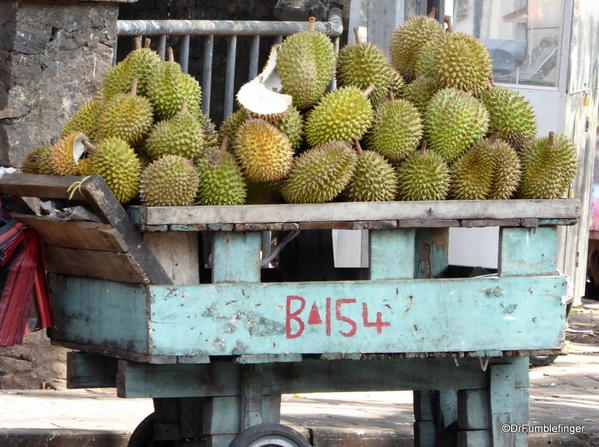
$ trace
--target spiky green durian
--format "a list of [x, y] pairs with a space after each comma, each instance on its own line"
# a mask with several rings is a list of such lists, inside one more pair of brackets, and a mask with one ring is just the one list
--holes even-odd
[[521, 152], [522, 172], [522, 177], [519, 194], [522, 198], [535, 199], [557, 199], [562, 197], [576, 176], [577, 168], [577, 156], [576, 149], [570, 140], [565, 135], [555, 135], [552, 131], [548, 137], [538, 138], [531, 147]]
[[235, 141], [237, 132], [240, 126], [248, 119], [248, 115], [244, 109], [239, 109], [223, 121], [219, 130], [219, 146], [222, 141], [224, 136], [230, 137], [229, 138], [232, 143]]
[[392, 161], [400, 161], [416, 149], [422, 137], [423, 131], [422, 121], [419, 113], [415, 106], [408, 101], [401, 99], [387, 102], [382, 104], [377, 108], [373, 125], [367, 136], [366, 142], [369, 149], [374, 150], [386, 157]]
[[102, 110], [103, 103], [97, 99], [93, 99], [86, 102], [78, 108], [76, 112], [67, 120], [62, 130], [61, 137], [64, 137], [71, 132], [78, 131], [83, 133], [92, 141], [96, 141], [97, 122]]
[[181, 66], [175, 62], [172, 53], [172, 49], [169, 48], [169, 61], [158, 65], [149, 78], [146, 89], [147, 95], [151, 102], [157, 119], [162, 120], [168, 119], [172, 117], [181, 110], [183, 103], [187, 101], [187, 106], [190, 113], [195, 116], [201, 115], [201, 88], [197, 80], [190, 75], [181, 71]]
[[87, 157], [79, 160], [79, 174], [84, 177], [86, 177], [95, 174], [92, 167], [91, 161], [91, 157]]
[[[141, 96], [146, 95], [148, 80], [153, 73], [162, 62], [158, 53], [148, 48], [138, 48], [127, 55], [123, 62], [128, 65], [129, 69], [128, 74], [130, 77], [130, 84], [134, 78], [139, 78], [138, 91]], [[130, 91], [129, 87], [126, 91]]]
[[315, 104], [325, 92], [328, 85], [335, 73], [336, 63], [336, 57], [334, 47], [330, 39], [322, 33], [314, 31], [311, 24], [311, 30], [290, 35], [282, 43], [278, 54], [276, 68], [281, 78], [284, 93], [291, 95], [293, 99], [293, 103], [298, 109], [303, 110]]
[[455, 199], [464, 200], [504, 199], [510, 198], [518, 186], [520, 179], [520, 163], [516, 151], [506, 142], [495, 137], [491, 139], [484, 139], [479, 141], [452, 165], [452, 179], [450, 195]]
[[426, 43], [437, 39], [443, 36], [444, 32], [442, 26], [433, 18], [426, 16], [416, 16], [403, 23], [399, 28], [395, 29], [392, 35], [390, 49], [392, 62], [396, 69], [401, 73], [404, 78], [409, 80], [414, 78], [416, 59], [421, 49]]
[[339, 53], [337, 63], [337, 79], [339, 87], [349, 86], [353, 86], [363, 90], [367, 89], [370, 85], [374, 85], [375, 88], [370, 92], [369, 97], [373, 103], [378, 103], [385, 97], [394, 79], [386, 57], [379, 47], [371, 43], [366, 42], [345, 46]]
[[456, 32], [449, 32], [443, 39], [439, 40], [434, 52], [432, 67], [435, 79], [442, 88], [454, 88], [478, 95], [489, 89], [489, 83], [492, 78], [492, 64], [488, 50], [479, 40], [467, 34]]
[[205, 142], [204, 130], [199, 122], [185, 107], [172, 118], [158, 123], [152, 129], [145, 143], [145, 150], [152, 160], [157, 159], [166, 154], [180, 155], [186, 158], [191, 159], [200, 155], [204, 148]]
[[291, 167], [293, 156], [292, 144], [287, 136], [274, 126], [264, 120], [256, 119], [248, 119], [239, 128], [234, 144], [234, 153], [247, 179], [254, 182], [262, 182], [281, 179], [286, 176]]
[[331, 141], [351, 141], [362, 138], [368, 129], [373, 118], [373, 108], [366, 95], [359, 89], [355, 87], [343, 87], [338, 90], [327, 93], [321, 101], [310, 113], [306, 121], [305, 130], [307, 141], [310, 146], [314, 146]]
[[303, 119], [299, 110], [292, 105], [288, 109], [282, 119], [273, 123], [273, 125], [283, 132], [288, 137], [292, 144], [294, 151], [298, 149], [301, 145], [303, 137]]
[[143, 170], [140, 182], [140, 196], [143, 204], [149, 206], [184, 206], [192, 204], [197, 194], [199, 183], [199, 177], [197, 172], [191, 161], [177, 155], [166, 155], [154, 161]]
[[315, 147], [303, 153], [296, 158], [290, 173], [282, 185], [281, 192], [286, 201], [292, 203], [324, 203], [332, 200], [343, 191], [351, 179], [357, 157], [355, 152], [347, 142], [333, 141]]
[[245, 203], [247, 193], [247, 189], [245, 180], [240, 169], [231, 153], [227, 152], [226, 148], [214, 150], [200, 158], [196, 163], [199, 179], [198, 200], [203, 205], [240, 205]]
[[95, 149], [91, 151], [91, 155], [84, 164], [85, 170], [100, 175], [111, 190], [119, 202], [126, 203], [136, 197], [139, 189], [139, 183], [141, 171], [141, 165], [133, 149], [128, 143], [121, 139], [113, 137], [109, 137], [102, 140]]
[[421, 47], [416, 59], [414, 72], [416, 77], [422, 76], [432, 78], [434, 78], [434, 55], [436, 47], [439, 45], [439, 41], [445, 36], [443, 35], [438, 39], [429, 41]]
[[482, 100], [488, 111], [490, 120], [489, 125], [489, 134], [495, 134], [504, 139], [516, 149], [520, 151], [531, 146], [536, 137], [537, 129], [536, 117], [531, 105], [524, 97], [514, 90], [499, 86], [494, 86], [482, 95]]
[[408, 100], [417, 107], [422, 117], [425, 115], [429, 102], [438, 90], [438, 85], [434, 79], [426, 77], [418, 77], [403, 88], [401, 98]]
[[391, 74], [392, 80], [390, 90], [395, 97], [401, 97], [403, 91], [406, 84], [401, 74], [391, 67], [389, 67]]
[[99, 116], [97, 132], [99, 140], [106, 138], [114, 137], [122, 139], [131, 145], [135, 145], [143, 139], [151, 128], [153, 123], [153, 111], [152, 106], [147, 98], [137, 96], [136, 82], [134, 82], [131, 93], [114, 95], [110, 100], [105, 103]]
[[39, 146], [32, 150], [23, 161], [21, 169], [23, 173], [30, 174], [53, 175], [54, 173], [51, 168], [50, 163], [50, 155], [52, 151], [52, 146]]
[[428, 106], [424, 121], [425, 131], [425, 137], [431, 149], [438, 153], [449, 163], [456, 159], [475, 142], [487, 134], [489, 118], [488, 113], [483, 104], [471, 95], [462, 91], [448, 88], [438, 91], [430, 102]]
[[444, 200], [447, 196], [449, 188], [450, 177], [447, 165], [441, 156], [435, 152], [424, 149], [415, 152], [409, 156], [400, 164], [398, 169], [399, 189], [398, 198], [401, 200], [413, 201], [434, 200]]
[[55, 175], [66, 176], [73, 176], [79, 174], [78, 160], [75, 159], [74, 149], [75, 145], [80, 143], [85, 136], [80, 132], [75, 131], [70, 133], [59, 141], [53, 146], [49, 156], [49, 165], [51, 170]]
[[103, 86], [101, 92], [102, 99], [105, 101], [110, 100], [114, 95], [124, 93], [130, 92], [133, 77], [130, 74], [130, 66], [122, 61], [111, 68], [106, 75], [103, 82]]
[[394, 168], [383, 156], [376, 152], [367, 150], [358, 155], [353, 175], [345, 191], [345, 193], [350, 201], [390, 201], [395, 199], [398, 191], [398, 181], [397, 174]]
[[283, 199], [281, 193], [281, 181], [272, 181], [270, 182], [262, 182], [258, 183], [252, 182], [247, 182], [247, 195], [246, 204], [269, 204], [282, 203]]

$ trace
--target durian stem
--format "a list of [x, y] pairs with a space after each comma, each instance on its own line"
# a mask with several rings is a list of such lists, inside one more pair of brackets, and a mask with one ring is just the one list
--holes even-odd
[[150, 49], [151, 45], [151, 39], [149, 38], [145, 38], [144, 43], [144, 48], [149, 49]]
[[223, 138], [220, 148], [221, 151], [226, 152], [227, 152], [228, 147], [229, 143], [229, 138], [226, 134]]
[[556, 136], [554, 132], [552, 131], [550, 131], [548, 137], [548, 143], [550, 146], [554, 146], [556, 142]]
[[188, 104], [187, 99], [184, 99], [182, 103], [180, 111], [183, 113], [187, 112], [188, 110]]
[[498, 133], [493, 133], [489, 139], [489, 140], [491, 143], [495, 143], [499, 140], [499, 136]]
[[137, 50], [142, 48], [142, 40], [141, 36], [137, 36], [134, 38], [134, 42], [135, 50]]
[[137, 94], [138, 84], [139, 82], [139, 78], [135, 77], [134, 79], [133, 77], [132, 84], [130, 93], [132, 96], [136, 96]]
[[395, 99], [393, 91], [390, 88], [388, 92], [388, 97], [389, 101], [394, 101]]
[[428, 151], [427, 144], [428, 144], [426, 140], [423, 140], [419, 149], [419, 152], [423, 154], [426, 154]]
[[451, 17], [452, 16], [446, 15], [443, 20], [444, 22], [447, 26], [446, 32], [450, 33], [454, 32], [453, 25]]
[[361, 37], [360, 34], [359, 29], [358, 27], [354, 27], [354, 30], [353, 28], [356, 44], [361, 45], [362, 45], [363, 42]]
[[175, 62], [174, 53], [172, 47], [168, 47], [167, 52], [167, 61], [170, 62]]
[[358, 155], [362, 155], [363, 154], [363, 150], [359, 141], [360, 140], [355, 139], [354, 142], [354, 146], [356, 151]]
[[308, 20], [309, 20], [308, 25], [308, 31], [314, 32], [315, 30], [316, 19], [314, 16], [310, 16]]
[[375, 89], [375, 85], [374, 84], [370, 84], [368, 88], [365, 90], [363, 92], [364, 95], [367, 96]]
[[433, 7], [430, 11], [428, 15], [429, 18], [435, 18], [437, 14], [438, 11], [437, 8]]
[[87, 139], [82, 139], [81, 142], [86, 148], [89, 152], [93, 154], [96, 153], [97, 149], [97, 147], [91, 143], [92, 142]]

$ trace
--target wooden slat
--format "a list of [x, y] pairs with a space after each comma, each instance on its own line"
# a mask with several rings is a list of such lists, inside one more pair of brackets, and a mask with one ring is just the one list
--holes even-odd
[[110, 225], [84, 221], [59, 221], [48, 217], [17, 214], [13, 214], [13, 217], [38, 232], [47, 245], [68, 248], [74, 248], [92, 250], [97, 250], [115, 252], [124, 252], [128, 250], [128, 246], [120, 234]]
[[[67, 176], [63, 177], [43, 175], [19, 174], [5, 174], [0, 181], [0, 195], [27, 197], [38, 197], [48, 199], [65, 199], [69, 198], [68, 188], [74, 183], [83, 179], [83, 177]], [[80, 191], [75, 191], [73, 198], [80, 201], [85, 199]]]
[[345, 202], [321, 204], [286, 204], [230, 206], [160, 207], [143, 207], [133, 212], [137, 223], [144, 225], [175, 225], [263, 223], [300, 223], [300, 227], [308, 227], [309, 223], [393, 220], [404, 221], [423, 221], [424, 227], [427, 221], [452, 220], [459, 219], [464, 221], [493, 220], [493, 224], [500, 224], [503, 219], [575, 219], [579, 216], [580, 201], [571, 199], [558, 200], [525, 200], [402, 202], [357, 203]]
[[148, 283], [149, 281], [143, 270], [136, 268], [137, 265], [131, 257], [131, 256], [125, 253], [117, 253], [105, 251], [77, 249], [50, 246], [46, 248], [47, 268], [49, 272], [77, 276], [89, 277], [128, 283]]
[[67, 386], [69, 389], [90, 388], [98, 388], [115, 387], [118, 363], [118, 359], [81, 352], [67, 352]]

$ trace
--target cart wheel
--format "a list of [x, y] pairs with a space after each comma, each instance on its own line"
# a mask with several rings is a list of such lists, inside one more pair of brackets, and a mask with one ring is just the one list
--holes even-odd
[[151, 413], [137, 426], [131, 435], [128, 442], [128, 447], [150, 447], [154, 444], [153, 440], [154, 436], [154, 420], [155, 416], [154, 413]]
[[287, 426], [276, 424], [261, 424], [250, 427], [238, 435], [231, 443], [228, 447], [310, 447], [308, 441], [301, 434]]

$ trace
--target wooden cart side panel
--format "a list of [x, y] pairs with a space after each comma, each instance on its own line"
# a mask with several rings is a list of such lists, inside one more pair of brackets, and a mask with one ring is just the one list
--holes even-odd
[[63, 341], [73, 344], [102, 346], [106, 354], [116, 351], [124, 351], [134, 354], [140, 354], [146, 357], [149, 352], [147, 319], [148, 319], [147, 295], [145, 286], [127, 284], [96, 279], [73, 277], [52, 274], [50, 278], [51, 302], [53, 311], [54, 325], [49, 334], [54, 341]]

